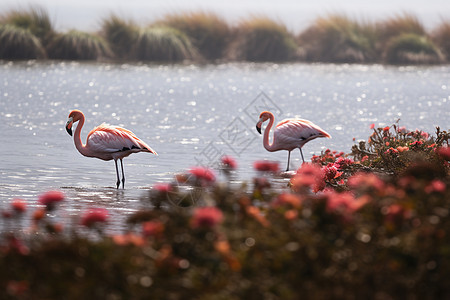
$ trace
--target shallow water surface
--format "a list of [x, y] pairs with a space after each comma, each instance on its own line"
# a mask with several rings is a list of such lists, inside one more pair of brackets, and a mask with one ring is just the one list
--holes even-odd
[[[239, 164], [238, 180], [247, 180], [255, 175], [252, 166], [253, 161], [259, 159], [279, 160], [283, 169], [288, 155], [285, 151], [270, 153], [262, 147], [262, 137], [254, 129], [260, 111], [270, 109], [275, 113], [276, 122], [289, 117], [299, 117], [313, 121], [332, 135], [332, 139], [315, 139], [303, 148], [305, 160], [327, 148], [348, 152], [356, 139], [367, 139], [371, 122], [383, 127], [401, 119], [400, 124], [412, 129], [418, 128], [433, 133], [436, 125], [448, 130], [450, 113], [450, 66], [414, 67], [389, 67], [377, 65], [289, 64], [231, 64], [198, 66], [194, 65], [145, 65], [49, 62], [45, 63], [28, 62], [14, 63], [2, 62], [0, 66], [0, 156], [2, 160], [0, 171], [0, 204], [3, 208], [14, 197], [24, 198], [34, 207], [39, 194], [50, 189], [62, 189], [70, 199], [62, 204], [68, 218], [91, 206], [107, 207], [114, 216], [124, 216], [140, 207], [139, 198], [144, 197], [154, 183], [172, 181], [173, 175], [195, 165], [215, 165], [222, 154], [234, 155]], [[89, 131], [103, 122], [128, 128], [158, 152], [159, 156], [143, 153], [134, 154], [124, 159], [126, 188], [123, 192], [114, 190], [116, 178], [114, 163], [81, 156], [64, 128], [69, 112], [76, 107], [86, 114], [86, 122], [81, 135], [84, 142]], [[297, 168], [302, 160], [296, 150], [292, 153], [291, 168]]]

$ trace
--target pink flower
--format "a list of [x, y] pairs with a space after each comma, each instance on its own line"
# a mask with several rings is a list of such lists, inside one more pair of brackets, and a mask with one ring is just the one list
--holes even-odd
[[410, 148], [406, 146], [402, 147], [403, 146], [398, 146], [396, 149], [400, 152], [408, 151], [409, 149]]
[[347, 158], [340, 157], [336, 160], [335, 164], [338, 169], [342, 169], [353, 164], [354, 162], [354, 160]]
[[375, 125], [373, 122], [370, 126], [370, 129], [374, 129]]
[[173, 188], [172, 185], [170, 183], [156, 183], [152, 188], [160, 193], [164, 193], [162, 194], [169, 193], [172, 189]]
[[436, 179], [429, 184], [429, 185], [425, 187], [425, 192], [429, 194], [433, 192], [444, 193], [446, 189], [446, 184], [440, 180]]
[[48, 210], [52, 210], [56, 204], [57, 203], [63, 200], [64, 200], [65, 197], [63, 193], [55, 190], [56, 191], [49, 191], [41, 195], [38, 200], [40, 204], [46, 205], [47, 209]]
[[328, 190], [325, 194], [327, 197], [327, 203], [326, 208], [328, 212], [340, 212], [344, 214], [350, 214], [358, 210], [368, 202], [367, 198], [355, 198], [352, 192], [346, 192], [338, 193], [333, 190]]
[[232, 157], [230, 156], [223, 156], [221, 159], [221, 161], [224, 167], [228, 169], [235, 170], [237, 168], [237, 164], [236, 160]]
[[336, 164], [329, 163], [328, 165], [323, 167], [323, 171], [326, 179], [328, 180], [332, 180], [339, 177], [343, 174], [343, 172], [339, 172], [337, 167]]
[[423, 132], [420, 133], [423, 139], [427, 140], [429, 137], [429, 133], [421, 131]]
[[143, 234], [146, 236], [158, 237], [161, 236], [164, 231], [165, 227], [163, 223], [161, 221], [157, 220], [153, 221], [148, 221], [143, 223], [142, 226]]
[[288, 193], [283, 193], [279, 195], [278, 196], [273, 203], [272, 206], [276, 208], [278, 207], [285, 206], [290, 206], [294, 208], [298, 208], [301, 206], [302, 202], [300, 197], [296, 195]]
[[402, 126], [398, 128], [398, 132], [401, 133], [407, 133], [407, 130], [405, 126]]
[[271, 172], [275, 173], [278, 172], [279, 168], [279, 166], [278, 162], [264, 160], [262, 161], [255, 161], [254, 164], [254, 169], [258, 171], [265, 172]]
[[88, 227], [92, 227], [98, 223], [105, 223], [109, 217], [108, 211], [106, 209], [102, 208], [91, 208], [82, 216], [81, 225]]
[[194, 176], [201, 185], [208, 185], [214, 182], [216, 178], [215, 174], [214, 173], [211, 169], [203, 167], [194, 167], [189, 170], [190, 174]]
[[305, 188], [312, 188], [314, 192], [322, 190], [325, 186], [324, 175], [323, 171], [320, 166], [315, 164], [305, 163], [298, 169], [295, 175], [291, 178], [290, 183], [294, 191], [299, 191]]
[[450, 147], [448, 146], [444, 146], [446, 147], [442, 147], [438, 148], [437, 153], [444, 159], [450, 161]]
[[210, 229], [215, 227], [223, 221], [223, 215], [222, 211], [215, 207], [200, 207], [195, 209], [191, 221], [191, 225], [194, 229], [201, 228], [205, 228]]
[[16, 213], [22, 213], [26, 211], [26, 203], [23, 199], [19, 199], [17, 198], [12, 200], [11, 206]]
[[395, 154], [399, 152], [398, 150], [393, 148], [394, 147], [390, 147], [389, 149], [384, 152], [384, 154]]
[[356, 174], [349, 178], [348, 182], [348, 186], [353, 189], [371, 191], [382, 192], [385, 187], [384, 183], [379, 177], [372, 173], [365, 173], [361, 172]]

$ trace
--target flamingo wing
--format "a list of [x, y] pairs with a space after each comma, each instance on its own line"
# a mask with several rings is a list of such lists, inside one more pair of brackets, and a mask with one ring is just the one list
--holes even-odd
[[127, 151], [136, 152], [145, 151], [157, 154], [154, 150], [136, 136], [135, 134], [128, 130], [120, 127], [103, 124], [93, 129], [88, 135], [87, 140], [87, 145], [90, 151], [98, 153], [113, 153], [123, 151]]
[[276, 140], [278, 145], [281, 147], [286, 147], [283, 149], [291, 150], [298, 147], [301, 147], [307, 142], [318, 137], [331, 137], [330, 135], [318, 126], [311, 122], [307, 120], [299, 119], [286, 119], [277, 124], [275, 131]]

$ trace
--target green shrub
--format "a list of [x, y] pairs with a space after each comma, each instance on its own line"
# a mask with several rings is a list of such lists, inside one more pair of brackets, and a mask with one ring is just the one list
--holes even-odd
[[443, 57], [437, 46], [432, 41], [426, 37], [412, 33], [404, 33], [390, 39], [390, 40], [386, 46], [384, 57], [385, 62], [392, 64], [431, 64], [443, 62]]
[[49, 44], [47, 48], [48, 57], [52, 59], [73, 60], [95, 60], [110, 57], [112, 54], [107, 43], [100, 37], [95, 35], [75, 30], [70, 31], [62, 34], [57, 34]]
[[342, 15], [329, 15], [331, 16], [319, 18], [299, 36], [299, 42], [304, 52], [304, 59], [311, 61], [334, 62], [356, 62], [358, 63], [374, 61], [375, 55], [375, 45], [376, 39], [374, 26], [369, 24], [360, 24]]
[[174, 62], [178, 62], [189, 59], [192, 59], [196, 57], [196, 52], [189, 39], [185, 34], [176, 29], [165, 26], [152, 26], [152, 27], [141, 29], [135, 45], [134, 54], [135, 58], [139, 60]]
[[197, 12], [195, 13], [167, 15], [160, 23], [167, 25], [187, 34], [196, 48], [203, 57], [209, 60], [213, 60], [222, 58], [229, 43], [231, 38], [231, 31], [227, 23], [221, 18], [215, 14], [203, 12]]
[[54, 33], [53, 25], [47, 12], [45, 9], [38, 7], [31, 7], [27, 10], [21, 11], [17, 10], [13, 10], [7, 13], [1, 17], [1, 23], [8, 24], [25, 29], [27, 29], [34, 35], [40, 39], [41, 43], [45, 46]]
[[444, 22], [434, 31], [432, 36], [434, 41], [440, 48], [440, 49], [446, 57], [448, 62], [449, 60], [450, 62], [450, 22]]
[[138, 36], [139, 32], [139, 28], [132, 22], [124, 20], [115, 15], [110, 15], [109, 18], [105, 18], [102, 23], [102, 34], [107, 42], [109, 43], [110, 47], [116, 58], [123, 59], [128, 59], [132, 58], [132, 50], [136, 43]]
[[0, 59], [30, 59], [45, 58], [45, 52], [39, 40], [27, 29], [17, 27], [10, 25], [0, 25]]

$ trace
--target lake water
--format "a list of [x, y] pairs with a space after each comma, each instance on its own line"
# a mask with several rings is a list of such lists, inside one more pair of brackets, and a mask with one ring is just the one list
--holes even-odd
[[[290, 117], [300, 117], [313, 121], [331, 134], [333, 139], [315, 139], [303, 148], [305, 160], [327, 148], [348, 153], [355, 140], [366, 139], [371, 133], [368, 126], [372, 123], [381, 126], [389, 125], [401, 118], [400, 124], [410, 129], [421, 129], [434, 134], [435, 125], [447, 130], [450, 126], [450, 66], [410, 67], [398, 67], [375, 65], [296, 64], [253, 64], [243, 63], [215, 65], [148, 65], [89, 63], [35, 62], [3, 63], [0, 67], [0, 210], [13, 198], [24, 198], [33, 208], [40, 193], [52, 189], [61, 189], [67, 196], [59, 217], [70, 218], [90, 206], [106, 207], [114, 217], [113, 228], [120, 229], [119, 220], [142, 205], [140, 200], [156, 182], [169, 182], [176, 173], [182, 172], [195, 165], [214, 165], [222, 153], [234, 156], [239, 164], [238, 180], [250, 180], [255, 174], [251, 165], [255, 160], [264, 159], [279, 160], [283, 169], [287, 158], [287, 151], [269, 153], [262, 147], [262, 137], [254, 129], [260, 110], [269, 109], [275, 113], [276, 121]], [[82, 141], [92, 128], [103, 122], [128, 128], [158, 152], [159, 156], [143, 153], [134, 154], [124, 159], [126, 182], [125, 190], [115, 190], [116, 175], [113, 161], [108, 162], [81, 156], [75, 148], [73, 141], [64, 128], [69, 112], [76, 107], [86, 114], [86, 122], [82, 131]], [[302, 161], [297, 151], [292, 154], [291, 167], [298, 167]]]

